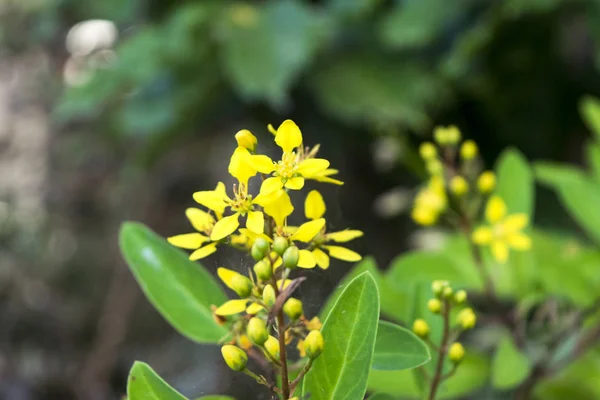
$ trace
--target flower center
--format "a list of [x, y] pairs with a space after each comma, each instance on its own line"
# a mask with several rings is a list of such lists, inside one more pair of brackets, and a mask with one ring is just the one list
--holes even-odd
[[298, 165], [296, 154], [293, 152], [289, 153], [284, 153], [281, 160], [276, 163], [275, 170], [275, 174], [286, 180], [292, 178], [296, 173]]
[[238, 189], [234, 183], [233, 188], [234, 196], [232, 200], [228, 204], [232, 211], [244, 213], [249, 211], [253, 211], [252, 196], [251, 194], [248, 194], [247, 189], [244, 184], [240, 184]]

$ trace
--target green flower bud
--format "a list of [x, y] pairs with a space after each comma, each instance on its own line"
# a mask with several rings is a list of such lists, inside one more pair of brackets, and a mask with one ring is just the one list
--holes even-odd
[[435, 296], [439, 297], [441, 296], [444, 289], [448, 286], [448, 281], [437, 280], [432, 282], [432, 290]]
[[434, 145], [430, 142], [425, 142], [420, 145], [419, 151], [421, 156], [424, 160], [429, 160], [434, 159], [437, 155], [437, 151]]
[[304, 341], [304, 350], [309, 358], [314, 359], [320, 355], [323, 350], [324, 344], [324, 340], [322, 335], [319, 330], [312, 330], [306, 337]]
[[466, 140], [462, 145], [460, 151], [460, 155], [462, 159], [466, 160], [470, 160], [476, 157], [478, 152], [478, 149], [476, 143], [472, 140]]
[[246, 353], [241, 349], [233, 345], [226, 345], [221, 348], [222, 355], [225, 361], [230, 368], [235, 371], [243, 371], [246, 367], [248, 360]]
[[461, 304], [465, 303], [467, 299], [467, 292], [464, 290], [460, 290], [458, 291], [457, 291], [454, 297], [454, 299], [455, 303], [460, 305]]
[[485, 193], [490, 193], [495, 189], [496, 185], [496, 177], [493, 171], [484, 171], [479, 177], [477, 183], [480, 192]]
[[454, 293], [452, 288], [448, 286], [446, 287], [445, 287], [442, 293], [442, 296], [447, 299], [451, 298], [453, 294]]
[[250, 340], [256, 345], [261, 346], [265, 343], [269, 336], [267, 330], [265, 321], [257, 317], [252, 317], [248, 323], [247, 330], [247, 335]]
[[301, 301], [292, 297], [286, 301], [283, 307], [283, 310], [288, 317], [293, 320], [297, 320], [303, 313], [303, 309]]
[[469, 189], [469, 185], [465, 179], [461, 176], [454, 176], [450, 181], [450, 189], [453, 194], [459, 197], [462, 196], [467, 193]]
[[458, 313], [457, 317], [457, 321], [461, 327], [465, 330], [472, 329], [476, 324], [477, 318], [475, 312], [470, 308], [465, 308]]
[[443, 171], [443, 165], [440, 161], [436, 159], [431, 159], [433, 160], [428, 160], [426, 164], [426, 168], [429, 174], [432, 175], [438, 175], [442, 173]]
[[276, 301], [276, 298], [275, 291], [272, 285], [269, 284], [264, 287], [263, 291], [262, 296], [263, 301], [268, 308], [273, 307]]
[[265, 281], [269, 280], [272, 276], [272, 268], [269, 263], [268, 263], [264, 261], [258, 261], [254, 266], [254, 271], [256, 275], [260, 280]]
[[268, 353], [275, 359], [279, 359], [280, 355], [280, 351], [279, 342], [274, 336], [269, 336], [265, 343], [264, 342], [264, 346]]
[[464, 357], [465, 353], [465, 350], [461, 343], [457, 342], [455, 342], [450, 346], [448, 354], [449, 358], [452, 362], [457, 363], [461, 362]]
[[414, 321], [412, 329], [414, 333], [418, 336], [422, 338], [426, 338], [429, 334], [430, 330], [429, 326], [425, 320], [421, 319], [418, 319]]
[[267, 240], [261, 237], [260, 237], [255, 240], [255, 241], [251, 249], [251, 254], [253, 258], [257, 261], [261, 260], [268, 254], [269, 250], [269, 244]]
[[442, 308], [442, 304], [440, 300], [436, 298], [429, 300], [427, 305], [430, 312], [435, 313], [433, 314], [438, 314], [440, 313]]
[[252, 293], [253, 285], [250, 279], [245, 276], [240, 274], [235, 274], [231, 279], [231, 286], [234, 291], [242, 298], [248, 297]]
[[299, 260], [299, 250], [297, 246], [293, 245], [287, 248], [284, 253], [282, 257], [283, 263], [284, 268], [292, 269], [296, 268]]
[[274, 240], [272, 248], [279, 256], [282, 256], [289, 245], [289, 243], [287, 239], [283, 237], [277, 236]]

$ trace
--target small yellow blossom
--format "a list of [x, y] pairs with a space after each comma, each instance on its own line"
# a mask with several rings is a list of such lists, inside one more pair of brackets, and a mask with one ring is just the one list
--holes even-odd
[[439, 217], [447, 207], [447, 199], [443, 179], [439, 175], [431, 178], [427, 186], [420, 190], [415, 199], [414, 206], [412, 213], [412, 217], [415, 222], [421, 225], [427, 226], [435, 224]]
[[471, 160], [477, 156], [478, 152], [478, 148], [476, 144], [473, 140], [466, 140], [462, 145], [460, 151], [460, 155], [462, 159], [467, 160]]
[[492, 192], [495, 188], [496, 184], [496, 177], [493, 171], [485, 171], [478, 177], [477, 183], [479, 190], [483, 193], [488, 193]]
[[256, 137], [247, 129], [243, 129], [236, 133], [235, 138], [239, 147], [245, 148], [252, 152], [255, 151], [258, 141]]
[[458, 143], [461, 138], [461, 133], [457, 126], [451, 125], [452, 126], [445, 127], [439, 126], [434, 129], [434, 138], [437, 143], [442, 146], [449, 145], [454, 145]]
[[426, 338], [429, 334], [430, 332], [430, 328], [426, 321], [422, 319], [418, 319], [414, 321], [412, 329], [414, 333], [418, 336], [422, 338]]
[[425, 142], [421, 144], [419, 148], [419, 152], [421, 156], [424, 160], [430, 160], [435, 159], [437, 155], [437, 151], [436, 148], [433, 143], [429, 142]]
[[465, 350], [461, 343], [457, 342], [454, 342], [450, 347], [448, 353], [449, 358], [452, 362], [457, 363], [461, 362], [463, 359], [465, 355]]
[[499, 196], [492, 196], [488, 201], [485, 212], [485, 217], [490, 226], [483, 226], [476, 228], [472, 234], [472, 241], [481, 246], [490, 246], [493, 257], [500, 263], [504, 263], [508, 260], [509, 252], [509, 248], [514, 250], [525, 251], [531, 249], [531, 238], [521, 231], [528, 225], [528, 216], [523, 213], [518, 213], [507, 215], [507, 210], [504, 202]]
[[450, 181], [450, 189], [452, 193], [459, 197], [462, 196], [467, 193], [469, 189], [469, 185], [465, 178], [457, 175], [453, 177]]

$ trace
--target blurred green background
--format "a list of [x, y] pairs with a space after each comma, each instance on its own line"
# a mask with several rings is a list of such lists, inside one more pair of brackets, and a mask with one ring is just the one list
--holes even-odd
[[[332, 228], [352, 227], [365, 231], [357, 250], [374, 256], [383, 269], [398, 252], [429, 244], [405, 213], [423, 170], [415, 150], [437, 124], [457, 123], [466, 137], [476, 139], [489, 167], [505, 146], [517, 146], [529, 158], [580, 163], [582, 147], [589, 135], [578, 114], [578, 102], [583, 94], [600, 95], [600, 2], [593, 0], [326, 0], [319, 1], [29, 0], [0, 0], [0, 399], [118, 399], [124, 393], [126, 374], [134, 359], [145, 360], [185, 394], [226, 393], [241, 399], [268, 398], [251, 382], [224, 369], [216, 347], [195, 345], [177, 335], [144, 300], [117, 250], [118, 225], [127, 218], [142, 221], [164, 236], [188, 231], [184, 210], [193, 204], [191, 193], [227, 179], [226, 168], [238, 129], [252, 129], [265, 152], [274, 152], [266, 126], [292, 117], [300, 126], [308, 144], [322, 143], [321, 154], [340, 170], [345, 187], [321, 187], [329, 205], [328, 218]], [[339, 263], [328, 270], [308, 273], [311, 284], [303, 293], [312, 315], [350, 266]], [[576, 230], [551, 193], [540, 189], [537, 199], [536, 224], [559, 230]], [[242, 265], [239, 257], [219, 254], [203, 262], [209, 268]]]

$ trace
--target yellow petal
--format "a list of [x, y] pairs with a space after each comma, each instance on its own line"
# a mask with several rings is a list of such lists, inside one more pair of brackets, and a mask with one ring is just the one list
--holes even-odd
[[347, 242], [357, 238], [363, 236], [363, 232], [359, 230], [351, 230], [347, 229], [347, 230], [329, 233], [326, 236], [327, 240], [331, 240], [336, 242], [341, 243]]
[[284, 186], [289, 189], [295, 190], [299, 190], [303, 188], [305, 182], [304, 178], [300, 177], [294, 177], [287, 180]]
[[259, 211], [250, 211], [247, 215], [246, 227], [251, 231], [258, 234], [262, 234], [264, 231], [264, 214]]
[[308, 269], [314, 268], [316, 264], [316, 261], [311, 251], [304, 249], [299, 251], [298, 267]]
[[233, 299], [235, 300], [230, 300], [225, 303], [215, 310], [215, 314], [222, 316], [227, 316], [237, 314], [245, 311], [248, 300], [244, 299]]
[[186, 249], [190, 249], [194, 250], [199, 248], [202, 244], [209, 240], [209, 238], [205, 236], [198, 233], [190, 233], [188, 234], [183, 234], [174, 236], [167, 238], [167, 241], [174, 246]]
[[493, 234], [492, 230], [488, 227], [484, 227], [482, 226], [474, 230], [471, 237], [474, 243], [480, 245], [488, 245], [492, 242], [493, 238]]
[[248, 149], [244, 147], [237, 147], [231, 157], [230, 162], [228, 168], [228, 172], [234, 177], [242, 184], [247, 185], [249, 178], [254, 176], [257, 172], [252, 163], [251, 155]]
[[277, 253], [273, 252], [271, 254], [271, 258], [275, 260], [273, 263], [273, 271], [274, 271], [282, 265], [282, 258], [277, 255]]
[[252, 155], [250, 161], [254, 168], [259, 172], [264, 174], [268, 174], [272, 172], [275, 168], [273, 161], [268, 156], [264, 155]]
[[289, 153], [293, 151], [293, 149], [301, 145], [302, 143], [302, 136], [301, 132], [299, 128], [293, 121], [288, 119], [281, 124], [277, 130], [275, 137], [275, 141], [278, 146], [281, 147], [284, 153]]
[[246, 236], [251, 243], [249, 244], [253, 244], [255, 240], [259, 237], [260, 237], [270, 242], [274, 241], [273, 240], [273, 239], [266, 235], [264, 233], [260, 234], [253, 232], [248, 229], [244, 228], [240, 228], [239, 231], [242, 235]]
[[212, 231], [211, 236], [211, 240], [216, 241], [220, 240], [226, 237], [232, 233], [238, 228], [239, 224], [239, 212], [234, 214], [223, 218], [216, 223]]
[[243, 129], [236, 133], [235, 138], [237, 143], [239, 147], [243, 147], [253, 151], [256, 147], [258, 141], [256, 137], [247, 129]]
[[321, 176], [312, 178], [319, 182], [328, 183], [338, 185], [340, 186], [344, 184], [344, 182], [337, 179], [332, 178], [325, 176]]
[[275, 136], [277, 133], [276, 129], [274, 128], [272, 124], [268, 124], [267, 126], [268, 130], [271, 134]]
[[317, 190], [313, 190], [308, 193], [305, 202], [305, 212], [306, 218], [313, 220], [320, 218], [323, 216], [326, 210], [326, 206], [322, 196]]
[[[286, 279], [283, 285], [283, 289], [287, 288], [292, 281], [290, 279]], [[280, 279], [279, 281], [278, 279], [276, 283], [278, 288], [281, 288], [282, 280]]]
[[254, 315], [256, 314], [264, 308], [263, 306], [257, 303], [251, 303], [246, 309], [246, 313], [249, 314]]
[[306, 159], [302, 161], [298, 164], [297, 171], [299, 174], [306, 178], [312, 178], [320, 175], [329, 167], [330, 163], [327, 159], [316, 159], [312, 158], [310, 159]]
[[291, 236], [291, 240], [296, 240], [308, 243], [321, 231], [325, 224], [325, 219], [320, 217], [319, 219], [312, 221], [307, 222], [301, 225], [295, 233]]
[[504, 218], [507, 212], [505, 202], [499, 196], [493, 195], [488, 201], [485, 212], [487, 220], [492, 224], [497, 223]]
[[267, 204], [263, 205], [264, 212], [270, 216], [275, 220], [277, 226], [283, 226], [287, 217], [293, 212], [294, 208], [289, 197], [288, 193], [281, 189], [273, 195], [273, 200]]
[[263, 181], [261, 185], [260, 192], [259, 196], [255, 200], [255, 202], [260, 202], [260, 197], [264, 197], [277, 191], [283, 188], [283, 184], [282, 180], [278, 177], [270, 177]]
[[507, 234], [506, 239], [510, 247], [517, 250], [525, 251], [531, 249], [531, 239], [528, 235], [518, 232], [516, 233]]
[[313, 249], [313, 255], [315, 259], [316, 263], [320, 268], [324, 270], [328, 268], [330, 264], [330, 260], [328, 255], [326, 253], [319, 249], [315, 249], [314, 251]]
[[223, 282], [226, 286], [233, 290], [232, 283], [235, 277], [239, 275], [241, 275], [237, 272], [226, 268], [220, 267], [217, 269], [217, 273], [219, 277]]
[[353, 251], [343, 247], [339, 246], [324, 246], [324, 248], [328, 250], [329, 256], [346, 261], [352, 262], [361, 260], [362, 257], [357, 253]]
[[514, 233], [520, 231], [528, 225], [529, 219], [528, 215], [524, 213], [518, 213], [514, 214], [508, 215], [505, 219], [502, 224], [503, 230], [506, 234]]
[[215, 252], [217, 247], [217, 243], [210, 243], [203, 247], [202, 247], [190, 254], [189, 259], [193, 261], [201, 259], [206, 257]]
[[211, 230], [215, 222], [214, 217], [210, 214], [200, 209], [196, 208], [188, 208], [185, 213], [188, 219], [192, 225], [197, 231], [202, 232], [206, 232]]
[[212, 191], [203, 191], [195, 192], [193, 195], [194, 200], [198, 203], [214, 211], [222, 214], [224, 211], [227, 205], [226, 201], [227, 197], [224, 193], [219, 190]]
[[503, 241], [497, 240], [492, 243], [491, 248], [492, 254], [495, 259], [500, 263], [504, 263], [508, 260], [509, 250], [507, 244]]

